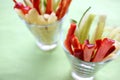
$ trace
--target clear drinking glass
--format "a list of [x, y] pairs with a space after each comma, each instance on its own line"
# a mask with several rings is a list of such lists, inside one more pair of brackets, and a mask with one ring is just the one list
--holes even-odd
[[94, 80], [94, 76], [96, 72], [100, 70], [101, 68], [105, 66], [105, 64], [106, 64], [116, 58], [120, 53], [120, 51], [117, 52], [116, 55], [115, 55], [112, 57], [104, 61], [98, 62], [88, 62], [81, 60], [77, 58], [72, 55], [70, 55], [72, 54], [68, 52], [64, 46], [64, 50], [69, 61], [71, 65], [72, 70], [71, 74], [74, 79], [77, 80]]
[[62, 25], [62, 20], [58, 21], [57, 21], [53, 23], [49, 24], [42, 25], [34, 24], [27, 23], [25, 22], [27, 26], [34, 36], [35, 36], [37, 44], [39, 48], [45, 51], [49, 50], [54, 49], [57, 45], [61, 31], [61, 26], [62, 28], [61, 23]]

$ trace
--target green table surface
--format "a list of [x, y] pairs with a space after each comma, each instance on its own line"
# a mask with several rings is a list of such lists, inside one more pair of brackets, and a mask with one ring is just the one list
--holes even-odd
[[[14, 2], [13, 4], [12, 0], [0, 0], [0, 80], [73, 80], [70, 73], [71, 69], [69, 62], [62, 48], [60, 42], [57, 48], [52, 51], [46, 52], [40, 50], [36, 45], [35, 40], [33, 36], [22, 21], [20, 20], [18, 16], [13, 9]], [[67, 16], [65, 20], [64, 19], [63, 28], [64, 30], [68, 28], [69, 24], [69, 20], [72, 18], [78, 20], [79, 20], [84, 11], [91, 5], [93, 8], [92, 10], [109, 13], [107, 14], [110, 16], [111, 16], [109, 20], [113, 25], [120, 25], [120, 0], [73, 0], [72, 4], [71, 5]], [[117, 58], [117, 59], [107, 65], [96, 74], [96, 80], [120, 80], [120, 57]]]

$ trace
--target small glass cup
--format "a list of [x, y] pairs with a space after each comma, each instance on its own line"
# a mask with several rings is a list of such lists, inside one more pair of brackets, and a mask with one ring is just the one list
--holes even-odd
[[27, 26], [34, 36], [35, 36], [38, 47], [42, 50], [46, 51], [54, 49], [57, 45], [58, 43], [59, 38], [61, 31], [62, 20], [61, 20], [54, 22], [54, 23], [42, 25], [32, 24], [25, 22]]
[[69, 61], [71, 65], [72, 70], [71, 74], [74, 79], [77, 80], [94, 80], [94, 76], [96, 72], [100, 70], [101, 68], [105, 66], [105, 64], [106, 64], [116, 58], [120, 53], [120, 51], [116, 52], [116, 54], [112, 57], [107, 59], [100, 62], [88, 62], [81, 60], [77, 58], [72, 55], [70, 55], [72, 54], [67, 51], [69, 50], [66, 50], [66, 49], [63, 45], [64, 49], [64, 50]]

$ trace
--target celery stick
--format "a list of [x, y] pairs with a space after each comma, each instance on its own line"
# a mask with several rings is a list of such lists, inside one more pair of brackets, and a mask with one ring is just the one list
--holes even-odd
[[91, 40], [90, 41], [91, 43], [95, 43], [95, 40], [103, 38], [102, 37], [102, 35], [104, 30], [106, 17], [105, 15], [101, 15], [99, 18], [99, 20], [96, 28], [94, 32], [93, 33], [92, 37], [91, 35]]
[[88, 39], [89, 32], [90, 28], [95, 16], [94, 14], [90, 14], [87, 18], [85, 22], [81, 24], [83, 24], [84, 25], [80, 25], [78, 29], [77, 35], [75, 36], [78, 36], [80, 43], [82, 43], [83, 44], [86, 39]]

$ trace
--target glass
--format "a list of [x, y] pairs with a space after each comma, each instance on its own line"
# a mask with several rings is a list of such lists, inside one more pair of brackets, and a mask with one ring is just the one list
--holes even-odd
[[[62, 39], [61, 42], [67, 57], [70, 63], [72, 71], [71, 70], [71, 74], [74, 79], [75, 80], [94, 80], [95, 78], [95, 74], [108, 63], [117, 58], [120, 53], [120, 40], [118, 38], [114, 38], [110, 37], [111, 35], [118, 36], [119, 36], [119, 33], [117, 32], [113, 33], [115, 32], [111, 33], [114, 28], [118, 29], [119, 30], [117, 26], [116, 27], [112, 26], [115, 25], [109, 22], [110, 18], [109, 18], [110, 16], [102, 14], [95, 14], [96, 16], [94, 20], [93, 21], [93, 22], [91, 26], [92, 27], [89, 33], [89, 40], [90, 38], [94, 33], [96, 28], [95, 28], [98, 24], [99, 18], [100, 16], [104, 16], [108, 17], [106, 19], [106, 23], [102, 36], [102, 38], [108, 37], [106, 38], [114, 39], [116, 41], [115, 46], [116, 44], [116, 49], [118, 49], [116, 53], [115, 51], [115, 55], [113, 55], [113, 56], [106, 59], [100, 62], [87, 62], [79, 59], [75, 57], [69, 52], [68, 51], [65, 47], [63, 43], [64, 39], [65, 41], [66, 35], [67, 33], [69, 29], [68, 29], [69, 27], [65, 30], [64, 31], [62, 34], [61, 39]], [[103, 18], [105, 17], [102, 17], [103, 22], [104, 20]], [[102, 23], [101, 23], [102, 25], [104, 24]], [[119, 45], [119, 49], [118, 47]], [[109, 34], [110, 33], [112, 34]]]
[[72, 70], [71, 74], [74, 79], [77, 80], [94, 80], [94, 76], [96, 72], [100, 70], [101, 68], [105, 66], [105, 64], [106, 64], [116, 58], [120, 53], [120, 51], [117, 52], [116, 55], [115, 55], [111, 58], [108, 59], [104, 61], [98, 62], [87, 62], [79, 59], [70, 54], [65, 48], [64, 46], [64, 50], [69, 61], [71, 65]]
[[59, 38], [61, 31], [61, 29], [62, 25], [61, 27], [62, 21], [62, 20], [58, 21], [57, 21], [51, 24], [42, 25], [32, 24], [26, 23], [27, 26], [32, 33], [35, 37], [36, 38], [36, 42], [39, 48], [45, 51], [53, 49], [57, 46]]

